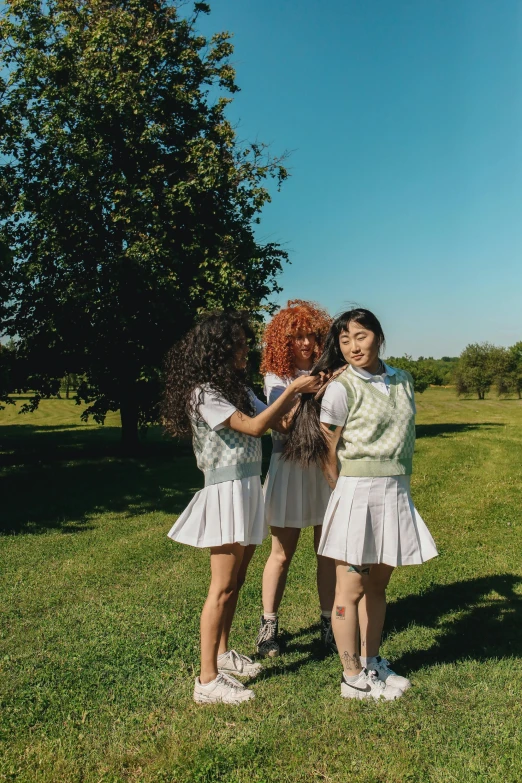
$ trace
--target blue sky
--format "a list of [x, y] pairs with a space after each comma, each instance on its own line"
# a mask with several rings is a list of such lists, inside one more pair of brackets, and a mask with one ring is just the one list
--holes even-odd
[[517, 0], [280, 0], [211, 0], [212, 14], [200, 21], [201, 33], [230, 30], [235, 48], [233, 59], [240, 90], [228, 112], [243, 139], [271, 142], [273, 154], [291, 151], [288, 163], [292, 177], [264, 211], [258, 238], [282, 243], [293, 261], [279, 278], [284, 290], [277, 300], [282, 304], [289, 298], [314, 298], [335, 314], [354, 301], [377, 312], [388, 338], [388, 355], [457, 355], [471, 341], [509, 345], [522, 338], [522, 3]]

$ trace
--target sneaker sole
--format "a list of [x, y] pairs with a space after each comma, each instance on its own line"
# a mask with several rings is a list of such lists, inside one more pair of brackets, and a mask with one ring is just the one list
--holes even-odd
[[195, 703], [200, 704], [225, 704], [231, 706], [236, 706], [243, 703], [254, 699], [256, 694], [252, 694], [240, 700], [234, 701], [224, 701], [221, 699], [214, 699], [208, 695], [197, 693], [199, 694], [193, 694], [193, 699]]
[[341, 692], [341, 696], [346, 699], [365, 700], [372, 699], [377, 702], [384, 701], [390, 701], [397, 700], [402, 694], [396, 696], [391, 699], [387, 699], [381, 695], [376, 696], [369, 692], [359, 691], [352, 688], [348, 689], [349, 688], [343, 689], [342, 687]]
[[263, 658], [269, 657], [272, 658], [277, 657], [281, 654], [279, 649], [275, 650], [272, 650], [265, 652], [258, 649], [258, 655]]

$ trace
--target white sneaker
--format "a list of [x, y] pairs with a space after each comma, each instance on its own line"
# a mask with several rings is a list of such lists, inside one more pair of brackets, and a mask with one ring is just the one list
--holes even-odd
[[341, 696], [344, 698], [349, 698], [361, 700], [372, 698], [376, 700], [394, 700], [400, 698], [403, 694], [402, 690], [386, 683], [380, 680], [374, 672], [363, 669], [357, 680], [350, 682], [345, 681], [344, 672], [341, 681]]
[[403, 691], [403, 692], [411, 687], [411, 682], [406, 678], [395, 673], [391, 668], [387, 659], [377, 656], [377, 663], [372, 663], [369, 668], [376, 672], [378, 679], [385, 683]]
[[209, 683], [205, 684], [201, 683], [199, 677], [196, 677], [193, 697], [195, 702], [202, 704], [207, 703], [217, 703], [238, 704], [252, 699], [256, 696], [253, 691], [245, 688], [240, 682], [230, 675], [219, 673], [217, 678]]
[[252, 660], [252, 659], [233, 650], [229, 650], [217, 658], [218, 671], [223, 673], [230, 674], [241, 677], [251, 677], [256, 676], [261, 672], [263, 668], [261, 664]]

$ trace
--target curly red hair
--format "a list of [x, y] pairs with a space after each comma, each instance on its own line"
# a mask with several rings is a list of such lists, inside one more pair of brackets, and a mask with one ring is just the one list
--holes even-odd
[[263, 336], [263, 348], [261, 366], [261, 374], [273, 373], [280, 377], [293, 377], [295, 373], [295, 364], [292, 339], [300, 331], [315, 334], [316, 342], [312, 356], [314, 364], [322, 352], [324, 340], [332, 322], [332, 320], [326, 311], [314, 302], [297, 299], [288, 301], [287, 307], [279, 311], [266, 327]]

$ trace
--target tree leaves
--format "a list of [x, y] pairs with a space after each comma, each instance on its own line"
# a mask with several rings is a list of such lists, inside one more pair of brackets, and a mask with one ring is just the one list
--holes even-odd
[[[14, 303], [13, 318], [0, 323], [4, 331], [19, 338], [26, 360], [35, 363], [44, 388], [52, 374], [79, 373], [87, 378], [80, 397], [93, 401], [92, 411], [99, 418], [121, 406], [124, 397], [139, 398], [140, 416], [149, 417], [158, 388], [158, 375], [164, 353], [202, 310], [210, 307], [247, 308], [258, 318], [266, 298], [279, 289], [275, 279], [288, 255], [275, 244], [257, 242], [253, 228], [264, 205], [271, 198], [265, 182], [272, 177], [279, 186], [287, 175], [282, 158], [272, 158], [263, 144], [240, 145], [224, 111], [236, 87], [229, 59], [232, 52], [229, 33], [218, 33], [209, 41], [194, 30], [198, 14], [210, 12], [207, 3], [195, 3], [191, 18], [182, 17], [171, 2], [52, 0], [43, 6], [36, 0], [12, 0], [0, 24], [2, 73], [6, 84], [0, 103], [5, 130], [0, 138], [0, 187], [6, 198], [1, 226], [12, 255], [12, 284], [2, 300]], [[210, 102], [209, 93], [217, 87], [228, 93]], [[135, 392], [150, 382], [151, 396]]]

